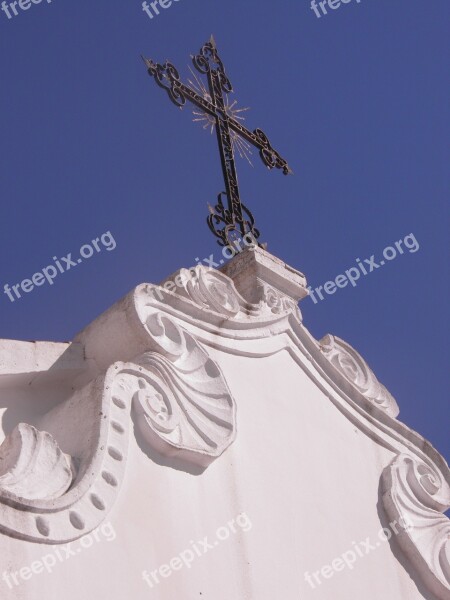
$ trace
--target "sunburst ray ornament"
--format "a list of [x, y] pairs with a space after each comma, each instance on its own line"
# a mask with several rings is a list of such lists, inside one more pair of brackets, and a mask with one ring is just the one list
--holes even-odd
[[[253, 154], [251, 146], [247, 141], [239, 136], [233, 129], [231, 132], [231, 140], [234, 152], [237, 152], [242, 159], [246, 159], [249, 164], [253, 167], [250, 157]], [[237, 100], [230, 101], [228, 94], [224, 94], [225, 111], [228, 116], [238, 121], [245, 121], [245, 117], [240, 114], [247, 111], [251, 108], [249, 107], [237, 108]], [[194, 116], [193, 121], [202, 124], [204, 130], [210, 129], [210, 133], [213, 134], [216, 127], [216, 118], [204, 111], [192, 110]], [[208, 102], [212, 101], [211, 95], [205, 85], [197, 76], [190, 66], [188, 67], [193, 79], [188, 79], [188, 82], [196, 92], [204, 98]]]
[[237, 101], [230, 101], [228, 96], [233, 90], [218, 52], [213, 36], [210, 41], [204, 44], [197, 55], [192, 57], [194, 67], [201, 75], [206, 76], [208, 87], [205, 86], [195, 72], [191, 70], [192, 77], [188, 85], [183, 82], [176, 67], [168, 60], [163, 64], [156, 63], [149, 59], [143, 58], [149, 75], [155, 78], [157, 84], [167, 92], [169, 97], [174, 104], [181, 108], [189, 101], [195, 106], [193, 121], [200, 123], [204, 129], [216, 133], [220, 154], [225, 190], [219, 193], [214, 207], [209, 207], [207, 222], [211, 231], [218, 239], [219, 246], [228, 246], [235, 238], [250, 235], [257, 241], [261, 234], [255, 226], [255, 221], [251, 211], [241, 202], [235, 159], [235, 151], [250, 163], [251, 147], [257, 148], [264, 164], [270, 169], [278, 168], [286, 175], [292, 173], [286, 160], [274, 149], [265, 133], [260, 129], [249, 130], [242, 122], [246, 119], [243, 115], [249, 108], [237, 108]]

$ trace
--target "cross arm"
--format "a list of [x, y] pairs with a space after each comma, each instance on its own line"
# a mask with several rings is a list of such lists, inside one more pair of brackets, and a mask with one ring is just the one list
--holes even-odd
[[285, 175], [291, 174], [293, 173], [287, 162], [272, 146], [267, 136], [262, 130], [258, 128], [251, 132], [235, 119], [228, 117], [228, 120], [230, 128], [240, 135], [255, 147], [259, 149], [261, 158], [266, 166], [270, 169], [275, 168], [281, 169]]
[[173, 64], [167, 61], [162, 65], [145, 58], [143, 58], [145, 64], [149, 75], [153, 77], [159, 86], [166, 90], [172, 102], [177, 106], [181, 108], [185, 105], [187, 100], [189, 100], [198, 107], [215, 117], [217, 113], [216, 106], [204, 98], [191, 88], [183, 83], [180, 78], [178, 71]]
[[[182, 82], [178, 71], [173, 64], [168, 61], [163, 65], [154, 62], [143, 57], [149, 75], [153, 77], [159, 86], [166, 90], [172, 102], [179, 107], [183, 107], [188, 100], [202, 110], [203, 110], [217, 119], [218, 113], [218, 107], [200, 95], [194, 90]], [[276, 168], [282, 169], [285, 175], [291, 174], [292, 172], [287, 162], [272, 146], [267, 136], [261, 129], [257, 128], [253, 132], [249, 130], [236, 120], [225, 113], [221, 115], [223, 119], [227, 121], [230, 128], [245, 139], [260, 151], [261, 158], [266, 166], [271, 169]]]

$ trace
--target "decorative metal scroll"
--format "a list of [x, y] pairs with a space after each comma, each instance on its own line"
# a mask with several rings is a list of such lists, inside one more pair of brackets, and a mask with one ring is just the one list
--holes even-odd
[[[256, 241], [260, 237], [260, 233], [256, 227], [254, 217], [248, 208], [241, 202], [232, 139], [232, 131], [258, 149], [262, 160], [269, 169], [275, 168], [280, 169], [286, 175], [291, 173], [288, 163], [271, 145], [265, 133], [260, 129], [256, 129], [252, 132], [245, 127], [235, 118], [227, 112], [224, 95], [232, 92], [233, 88], [226, 74], [223, 63], [218, 54], [213, 37], [205, 44], [197, 55], [193, 57], [193, 64], [198, 71], [207, 76], [209, 89], [208, 97], [204, 97], [180, 80], [180, 76], [174, 65], [168, 61], [162, 65], [151, 60], [143, 58], [149, 74], [154, 77], [158, 85], [167, 91], [169, 97], [176, 106], [183, 107], [188, 100], [214, 119], [226, 191], [220, 193], [215, 206], [210, 208], [210, 214], [206, 220], [211, 231], [218, 239], [219, 245], [226, 246], [233, 243], [233, 237], [251, 234]], [[222, 201], [225, 195], [227, 199], [227, 205]]]

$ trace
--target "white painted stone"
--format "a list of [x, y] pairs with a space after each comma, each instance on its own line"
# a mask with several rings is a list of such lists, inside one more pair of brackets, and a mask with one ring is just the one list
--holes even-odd
[[9, 434], [0, 447], [0, 489], [11, 499], [15, 498], [28, 500], [39, 499], [53, 499], [62, 496], [69, 488], [73, 479], [70, 460], [62, 453], [57, 444], [50, 434], [38, 431], [32, 426], [21, 423]]
[[[17, 342], [0, 342], [0, 377], [19, 376], [14, 385], [0, 390], [3, 444], [0, 448], [0, 557], [7, 557], [0, 578], [0, 598], [31, 600], [46, 598], [177, 599], [260, 600], [311, 598], [319, 600], [419, 600], [448, 600], [450, 592], [449, 521], [443, 513], [450, 504], [449, 470], [443, 458], [424, 439], [397, 420], [398, 404], [358, 353], [346, 343], [328, 334], [318, 343], [304, 326], [296, 303], [307, 295], [305, 276], [259, 248], [244, 251], [219, 271], [198, 267], [177, 272], [160, 286], [143, 283], [77, 335], [73, 346], [42, 343], [38, 352]], [[49, 555], [56, 557], [52, 568], [31, 576], [25, 568]], [[401, 527], [387, 542], [379, 535], [382, 528]], [[60, 560], [56, 551], [69, 547], [69, 556]], [[192, 558], [190, 565], [182, 564], [181, 556]], [[366, 555], [366, 539], [374, 548]]]
[[27, 342], [11, 340], [0, 340], [0, 388], [12, 387], [31, 384], [45, 375], [45, 379], [58, 379], [75, 377], [86, 367], [82, 344], [70, 343], [36, 342]]

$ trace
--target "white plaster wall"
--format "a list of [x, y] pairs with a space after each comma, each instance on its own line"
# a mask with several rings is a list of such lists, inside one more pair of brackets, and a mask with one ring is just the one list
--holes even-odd
[[[110, 542], [100, 531], [91, 548], [82, 548], [79, 540], [71, 545], [76, 555], [61, 562], [58, 558], [52, 572], [36, 574], [11, 590], [0, 580], [0, 598], [6, 600], [78, 599], [189, 600], [294, 600], [303, 599], [332, 600], [413, 600], [432, 597], [421, 592], [394, 554], [390, 543], [382, 543], [368, 555], [358, 559], [352, 570], [346, 568], [314, 589], [304, 580], [304, 573], [317, 571], [368, 537], [376, 543], [381, 524], [377, 506], [379, 481], [382, 470], [394, 455], [375, 443], [344, 416], [295, 363], [286, 351], [268, 358], [251, 359], [211, 350], [212, 356], [218, 361], [237, 404], [237, 438], [233, 445], [201, 474], [192, 474], [166, 466], [131, 434], [126, 477], [117, 502], [106, 521], [111, 522], [116, 538]], [[142, 570], [152, 572], [206, 536], [213, 543], [216, 531], [243, 511], [251, 522], [251, 529], [245, 533], [235, 524], [237, 532], [194, 560], [190, 569], [183, 567], [152, 588], [142, 579]], [[64, 556], [63, 547], [32, 544], [0, 535], [0, 572], [10, 569], [15, 571], [58, 550]]]

